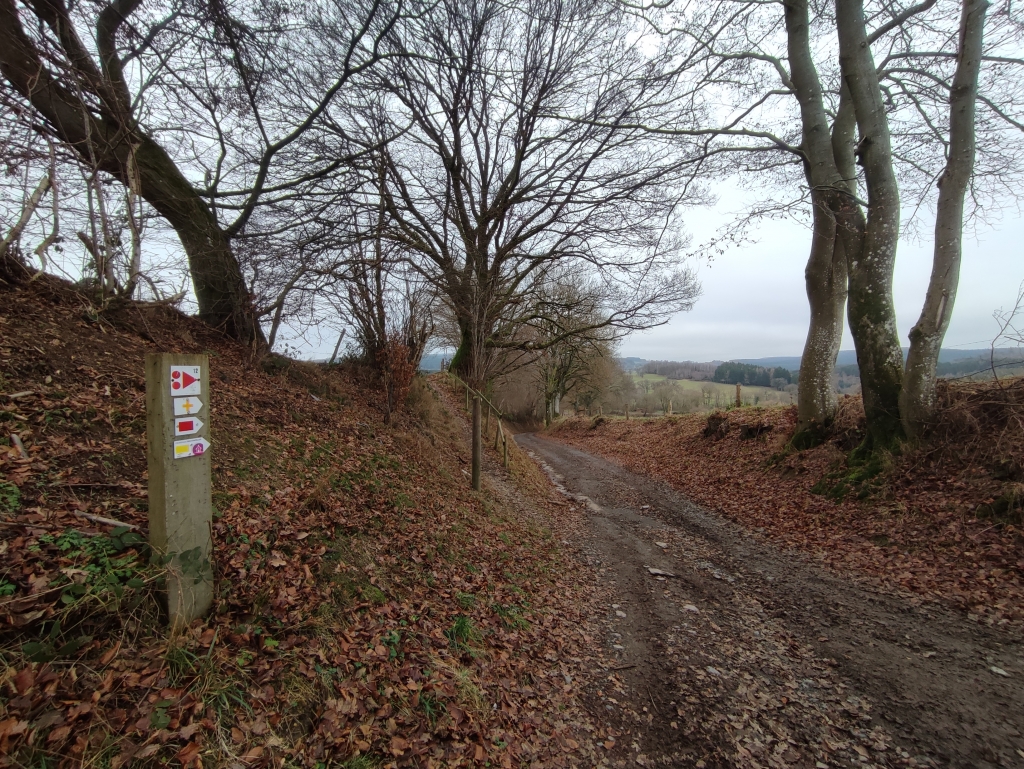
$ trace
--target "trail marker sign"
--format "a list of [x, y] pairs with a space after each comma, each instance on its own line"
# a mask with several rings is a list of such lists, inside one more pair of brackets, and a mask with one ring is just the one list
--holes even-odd
[[172, 395], [186, 396], [191, 395], [201, 395], [201, 373], [203, 366], [170, 366], [170, 386]]
[[203, 407], [203, 403], [201, 399], [197, 397], [175, 397], [173, 400], [173, 415], [180, 416], [198, 414]]
[[174, 455], [174, 459], [179, 459], [195, 457], [203, 455], [211, 444], [203, 438], [198, 438], [180, 441], [175, 441], [173, 447]]
[[174, 433], [176, 437], [192, 435], [198, 432], [204, 425], [202, 421], [196, 417], [176, 417], [174, 421]]
[[211, 466], [208, 417], [201, 421], [197, 415], [209, 401], [209, 361], [207, 355], [151, 354], [146, 357], [147, 449], [149, 479], [149, 537], [152, 550], [167, 560], [167, 606], [171, 625], [180, 629], [209, 610], [213, 599]]

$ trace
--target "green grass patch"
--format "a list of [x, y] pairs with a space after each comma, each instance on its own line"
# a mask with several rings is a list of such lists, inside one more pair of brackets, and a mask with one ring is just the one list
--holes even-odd
[[444, 631], [444, 635], [449, 641], [452, 648], [458, 651], [472, 653], [472, 644], [477, 643], [480, 639], [480, 633], [475, 627], [471, 618], [461, 614], [458, 615], [450, 628]]

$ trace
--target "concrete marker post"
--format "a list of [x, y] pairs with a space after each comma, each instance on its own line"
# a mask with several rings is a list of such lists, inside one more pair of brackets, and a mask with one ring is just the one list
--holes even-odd
[[149, 481], [149, 542], [154, 551], [161, 556], [168, 556], [167, 603], [169, 621], [173, 629], [180, 629], [209, 610], [213, 599], [211, 461], [208, 449], [210, 396], [208, 355], [160, 354], [146, 355], [147, 453]]

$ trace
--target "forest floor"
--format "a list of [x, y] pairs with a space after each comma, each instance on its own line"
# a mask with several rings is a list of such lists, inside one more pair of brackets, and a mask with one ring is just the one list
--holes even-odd
[[[616, 656], [615, 674], [585, 691], [593, 710], [624, 730], [631, 728], [632, 763], [644, 766], [834, 767], [845, 766], [1024, 767], [1024, 650], [1017, 637], [936, 602], [924, 602], [912, 594], [898, 595], [847, 571], [837, 571], [799, 551], [696, 504], [668, 484], [545, 436], [522, 434], [516, 440], [536, 457], [570, 502], [588, 514], [576, 540], [579, 558], [597, 571], [604, 645]], [[589, 442], [572, 428], [555, 432], [583, 446]], [[756, 506], [756, 500], [737, 492], [736, 506]]]

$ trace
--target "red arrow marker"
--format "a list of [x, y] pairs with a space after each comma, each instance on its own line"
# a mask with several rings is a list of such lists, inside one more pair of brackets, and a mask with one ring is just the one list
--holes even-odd
[[172, 375], [175, 381], [172, 384], [172, 388], [176, 390], [180, 388], [186, 388], [197, 381], [196, 378], [183, 371], [175, 371]]
[[201, 367], [197, 366], [171, 366], [170, 371], [170, 387], [172, 395], [185, 396], [198, 396], [201, 391]]

